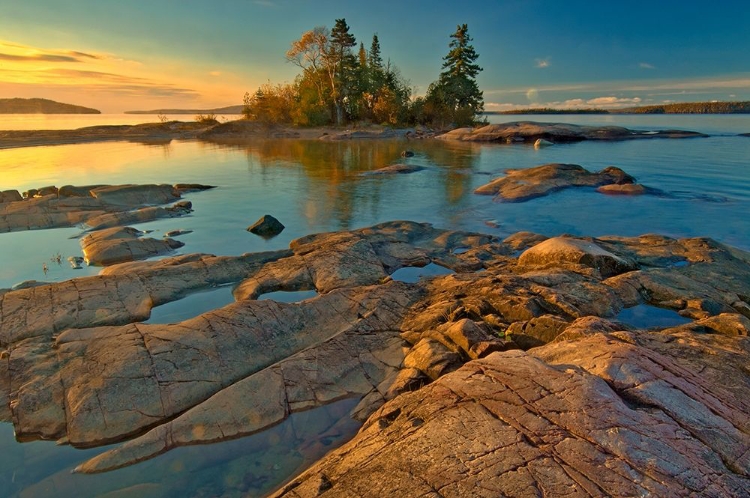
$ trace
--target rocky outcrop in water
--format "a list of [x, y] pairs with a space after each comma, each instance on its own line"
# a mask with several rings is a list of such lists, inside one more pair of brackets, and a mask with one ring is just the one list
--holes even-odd
[[142, 237], [145, 233], [130, 227], [116, 227], [97, 231], [87, 235], [80, 240], [85, 262], [89, 265], [106, 266], [131, 261], [145, 259], [161, 255], [183, 246], [183, 243], [167, 237], [160, 239]]
[[705, 137], [706, 135], [697, 132], [677, 130], [641, 131], [614, 126], [585, 126], [563, 123], [544, 123], [527, 121], [488, 125], [477, 128], [461, 128], [436, 136], [440, 139], [449, 140], [487, 142], [518, 143], [534, 143], [539, 139], [554, 143], [576, 142], [586, 140], [608, 140], [613, 141], [620, 140], [662, 138], [684, 138]]
[[474, 193], [482, 195], [494, 195], [496, 201], [509, 202], [523, 202], [538, 197], [544, 196], [563, 189], [574, 187], [600, 187], [600, 192], [614, 194], [632, 195], [646, 192], [645, 188], [635, 183], [635, 178], [616, 167], [610, 166], [599, 172], [592, 173], [577, 164], [567, 164], [553, 163], [526, 169], [512, 169], [506, 170], [506, 176], [494, 180], [477, 188]]
[[[159, 218], [180, 216], [190, 212], [191, 203], [179, 200], [183, 194], [213, 188], [212, 186], [178, 184], [174, 186], [164, 185], [129, 185], [77, 187], [65, 186], [58, 188], [54, 186], [27, 192], [26, 199], [12, 193], [7, 196], [11, 201], [0, 203], [0, 232], [69, 227], [84, 224], [93, 229], [109, 228], [133, 223], [149, 221]], [[160, 207], [156, 205], [179, 201], [170, 207]]]
[[[355, 395], [363, 398], [352, 414], [367, 422], [358, 436], [280, 491], [288, 495], [421, 495], [431, 490], [443, 495], [555, 493], [564, 490], [595, 495], [640, 494], [740, 495], [750, 482], [748, 409], [750, 373], [747, 369], [750, 303], [750, 255], [704, 238], [675, 240], [660, 236], [547, 239], [527, 232], [502, 241], [488, 235], [443, 230], [413, 222], [391, 222], [360, 230], [312, 235], [293, 241], [289, 250], [232, 257], [192, 255], [106, 267], [102, 275], [0, 293], [0, 344], [8, 361], [0, 364], [0, 389], [19, 438], [58, 439], [80, 447], [128, 441], [81, 465], [79, 472], [101, 472], [151, 458], [175, 447], [219, 441], [263, 430], [293, 413]], [[236, 282], [235, 303], [174, 324], [143, 324], [151, 308], [193, 292], [229, 282]], [[676, 311], [693, 321], [678, 327], [640, 331], [615, 320], [620, 310], [645, 303]], [[456, 273], [409, 284], [391, 280], [398, 268], [438, 263]], [[317, 289], [318, 297], [290, 304], [254, 300], [269, 291]]]

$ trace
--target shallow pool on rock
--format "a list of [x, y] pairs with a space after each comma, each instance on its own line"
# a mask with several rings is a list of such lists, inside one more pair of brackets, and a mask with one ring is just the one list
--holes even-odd
[[277, 291], [264, 294], [258, 297], [258, 300], [272, 300], [277, 302], [292, 303], [303, 301], [317, 296], [319, 294], [314, 290], [305, 290], [301, 291]]
[[226, 285], [204, 291], [196, 292], [176, 301], [169, 302], [159, 306], [154, 307], [149, 318], [145, 323], [152, 324], [162, 324], [177, 323], [194, 317], [206, 312], [223, 307], [234, 302], [231, 285]]
[[691, 319], [681, 316], [676, 311], [644, 304], [629, 308], [623, 309], [614, 319], [640, 329], [672, 327], [682, 325], [691, 322]]
[[452, 274], [454, 271], [434, 263], [431, 263], [423, 267], [404, 267], [397, 270], [390, 275], [393, 280], [409, 283], [415, 283], [421, 279], [431, 277]]

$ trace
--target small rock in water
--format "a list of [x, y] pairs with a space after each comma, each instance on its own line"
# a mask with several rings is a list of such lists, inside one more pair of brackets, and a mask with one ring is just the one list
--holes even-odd
[[71, 256], [67, 258], [67, 260], [73, 269], [81, 269], [84, 261], [84, 258], [79, 256]]
[[271, 238], [281, 233], [285, 227], [279, 220], [269, 214], [263, 216], [251, 226], [247, 228], [247, 231], [266, 238]]
[[401, 157], [412, 157], [415, 155], [413, 151], [407, 150], [405, 150], [401, 152]]
[[171, 230], [165, 233], [163, 237], [173, 237], [187, 234], [192, 233], [192, 230], [177, 229], [175, 230]]
[[548, 146], [555, 145], [551, 142], [540, 138], [535, 141], [534, 146], [536, 148], [546, 147]]
[[496, 220], [492, 219], [490, 220], [485, 220], [484, 223], [487, 226], [491, 228], [499, 228], [500, 226], [499, 222]]

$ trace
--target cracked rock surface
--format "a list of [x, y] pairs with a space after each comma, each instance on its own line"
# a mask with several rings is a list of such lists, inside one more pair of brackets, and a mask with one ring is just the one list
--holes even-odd
[[[437, 229], [428, 224], [396, 221], [358, 230], [310, 235], [293, 241], [288, 250], [229, 257], [196, 254], [109, 266], [100, 275], [0, 293], [0, 396], [4, 400], [2, 418], [13, 422], [19, 439], [56, 439], [81, 447], [124, 442], [78, 467], [78, 472], [101, 472], [143, 461], [180, 446], [221, 441], [261, 431], [298, 412], [349, 397], [362, 398], [351, 414], [366, 423], [357, 436], [278, 492], [290, 496], [554, 495], [665, 495], [740, 496], [750, 483], [748, 332], [750, 324], [750, 254], [701, 238], [675, 240], [662, 236], [579, 238], [517, 234], [503, 241], [488, 235]], [[234, 283], [234, 303], [175, 324], [144, 324], [152, 308], [212, 286]], [[616, 319], [622, 309], [645, 304], [673, 310], [692, 321], [675, 327], [638, 330]], [[401, 267], [431, 263], [450, 268], [456, 273], [406, 284], [390, 278]], [[290, 304], [256, 300], [262, 293], [316, 289], [317, 297]]]

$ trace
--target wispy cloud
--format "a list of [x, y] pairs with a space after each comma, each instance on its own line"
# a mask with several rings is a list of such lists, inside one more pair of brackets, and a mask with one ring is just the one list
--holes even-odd
[[655, 69], [655, 66], [649, 63], [644, 62], [640, 62], [639, 65], [640, 68], [645, 69]]
[[[665, 79], [622, 81], [611, 81], [587, 83], [580, 83], [549, 85], [540, 85], [535, 87], [538, 92], [588, 92], [602, 94], [624, 92], [636, 92], [676, 91], [687, 90], [704, 91], [718, 89], [737, 89], [750, 90], [750, 75], [743, 75], [709, 78], [679, 79]], [[524, 94], [528, 91], [529, 87], [519, 87], [488, 89], [484, 91], [484, 95]]]
[[548, 57], [543, 59], [539, 58], [535, 59], [535, 67], [540, 68], [546, 68], [550, 66], [550, 58]]
[[87, 60], [99, 60], [107, 57], [102, 54], [96, 54], [79, 51], [52, 49], [44, 49], [7, 41], [0, 40], [0, 60], [18, 62], [28, 62], [32, 63], [43, 62], [71, 62], [75, 63], [84, 62]]
[[208, 74], [211, 76], [217, 77], [222, 75], [222, 73], [221, 71], [213, 70], [215, 71], [210, 71]]

